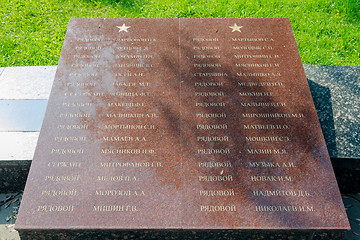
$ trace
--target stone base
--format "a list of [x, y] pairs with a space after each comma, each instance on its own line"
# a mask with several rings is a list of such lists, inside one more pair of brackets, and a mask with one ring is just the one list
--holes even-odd
[[31, 162], [30, 160], [16, 161], [11, 160], [9, 161], [0, 161], [0, 191], [1, 193], [5, 193], [24, 189]]
[[21, 230], [19, 233], [22, 240], [30, 239], [49, 240], [89, 239], [96, 240], [125, 239], [129, 240], [136, 239], [159, 239], [174, 240], [178, 239], [185, 240], [202, 239], [206, 240], [217, 239], [215, 240], [222, 239], [226, 240], [235, 239], [257, 240], [264, 239], [291, 240], [314, 240], [343, 239], [344, 235], [344, 231], [299, 231], [259, 230], [128, 230], [126, 231], [112, 230], [45, 230], [33, 231]]
[[360, 192], [360, 159], [331, 159], [338, 184], [341, 193], [355, 193], [355, 194]]

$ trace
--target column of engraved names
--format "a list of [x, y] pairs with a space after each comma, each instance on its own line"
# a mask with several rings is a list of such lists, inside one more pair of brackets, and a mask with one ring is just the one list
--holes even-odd
[[[104, 199], [104, 204], [93, 205], [93, 211], [98, 212], [136, 212], [141, 211], [140, 207], [131, 203], [131, 198], [142, 198], [144, 200], [148, 193], [141, 184], [144, 180], [141, 176], [139, 169], [160, 168], [164, 165], [161, 161], [155, 161], [150, 157], [157, 154], [156, 150], [151, 146], [152, 138], [158, 128], [157, 121], [159, 114], [151, 110], [149, 103], [154, 94], [151, 90], [152, 84], [150, 73], [154, 68], [153, 60], [156, 56], [154, 46], [157, 42], [157, 39], [151, 38], [135, 38], [126, 37], [116, 39], [116, 44], [113, 50], [115, 61], [109, 72], [111, 75], [109, 97], [104, 101], [106, 111], [102, 114], [104, 121], [99, 123], [99, 127], [106, 133], [101, 137], [102, 146], [100, 154], [104, 156], [99, 164], [100, 169], [103, 169], [104, 174], [99, 174], [96, 179], [100, 187], [93, 194]], [[110, 200], [115, 197], [127, 199], [128, 204], [124, 205], [118, 205]]]
[[[269, 205], [256, 205], [253, 210], [259, 212], [304, 212], [313, 211], [313, 206], [288, 204], [285, 200], [289, 197], [296, 198], [305, 198], [311, 196], [307, 190], [296, 188], [296, 164], [289, 153], [293, 150], [289, 147], [294, 141], [291, 131], [295, 128], [292, 123], [295, 119], [299, 119], [304, 117], [302, 113], [291, 112], [289, 107], [292, 103], [285, 98], [288, 79], [283, 76], [284, 71], [281, 65], [287, 58], [279, 53], [279, 46], [272, 37], [265, 36], [250, 38], [231, 38], [232, 44], [233, 57], [237, 71], [238, 83], [240, 89], [238, 96], [241, 100], [242, 113], [240, 119], [244, 133], [245, 143], [243, 153], [246, 157], [245, 167], [252, 170], [248, 179], [254, 186], [249, 194], [254, 197], [266, 198]], [[273, 199], [283, 198], [282, 204], [271, 204]]]
[[[197, 148], [194, 150], [199, 160], [194, 164], [199, 171], [198, 181], [203, 185], [203, 188], [197, 190], [202, 203], [199, 207], [200, 212], [206, 213], [227, 212], [236, 212], [236, 207], [229, 199], [235, 196], [235, 190], [229, 186], [233, 181], [232, 171], [233, 165], [229, 159], [233, 149], [229, 145], [229, 137], [227, 133], [229, 127], [228, 120], [229, 116], [225, 109], [227, 94], [225, 90], [227, 86], [227, 74], [222, 63], [224, 57], [222, 54], [222, 39], [215, 37], [197, 37], [192, 39], [193, 49], [193, 66], [194, 71], [193, 75], [194, 81], [194, 99], [196, 126], [197, 135], [194, 136]], [[227, 201], [223, 201], [226, 197]]]
[[[92, 93], [83, 90], [89, 87], [93, 87], [97, 84], [94, 79], [98, 73], [88, 70], [98, 65], [92, 62], [100, 57], [101, 47], [97, 43], [101, 40], [97, 38], [91, 39], [79, 39], [73, 39], [73, 46], [65, 50], [70, 56], [70, 60], [66, 63], [71, 70], [67, 75], [63, 75], [61, 79], [65, 86], [65, 91], [61, 93], [56, 106], [51, 107], [58, 109], [54, 118], [55, 127], [54, 134], [51, 134], [49, 154], [49, 161], [47, 164], [49, 171], [44, 180], [49, 187], [41, 190], [41, 196], [48, 199], [50, 204], [38, 206], [37, 212], [52, 212], [63, 213], [76, 211], [76, 207], [72, 199], [80, 194], [79, 184], [84, 180], [82, 174], [84, 172], [86, 164], [83, 160], [86, 153], [86, 148], [84, 147], [88, 141], [87, 132], [89, 128], [89, 124], [81, 120], [91, 116], [90, 110], [93, 105], [86, 97]], [[62, 204], [57, 204], [57, 202], [62, 202]]]

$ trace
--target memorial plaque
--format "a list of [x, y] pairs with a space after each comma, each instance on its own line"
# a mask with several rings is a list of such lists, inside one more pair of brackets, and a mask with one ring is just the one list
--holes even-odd
[[339, 231], [349, 229], [348, 222], [290, 24], [289, 19], [70, 19], [53, 87], [27, 183], [16, 226], [22, 236], [32, 238], [37, 235], [74, 237], [107, 234], [123, 234], [127, 231], [149, 234], [166, 229], [171, 236], [207, 229], [206, 233], [217, 230], [238, 230], [231, 234], [249, 234], [269, 230], [281, 230], [285, 235], [294, 231]]

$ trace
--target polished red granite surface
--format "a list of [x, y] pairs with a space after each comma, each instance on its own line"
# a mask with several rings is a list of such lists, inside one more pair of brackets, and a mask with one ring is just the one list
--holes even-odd
[[17, 230], [38, 229], [246, 229], [345, 229], [349, 226], [299, 55], [289, 19], [70, 19], [52, 91], [16, 225]]

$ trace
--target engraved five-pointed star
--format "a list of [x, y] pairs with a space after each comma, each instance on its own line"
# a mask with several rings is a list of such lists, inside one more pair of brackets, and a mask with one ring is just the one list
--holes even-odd
[[232, 32], [239, 31], [237, 32], [241, 32], [241, 30], [240, 29], [244, 27], [242, 26], [237, 26], [236, 22], [234, 25], [235, 26], [230, 26], [228, 27], [232, 28]]
[[118, 29], [119, 27], [119, 32], [126, 31], [124, 32], [128, 32], [128, 28], [130, 28], [130, 26], [126, 26], [124, 23], [122, 26], [117, 26]]

